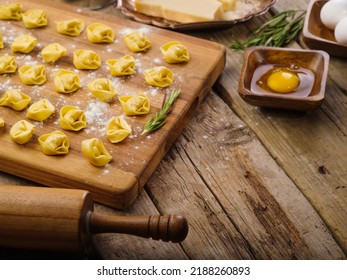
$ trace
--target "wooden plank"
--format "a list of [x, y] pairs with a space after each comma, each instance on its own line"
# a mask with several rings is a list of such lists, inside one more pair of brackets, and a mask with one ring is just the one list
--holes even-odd
[[[346, 186], [347, 182], [346, 173], [347, 160], [346, 137], [346, 106], [347, 102], [345, 94], [346, 84], [337, 79], [335, 73], [343, 73], [347, 65], [345, 60], [332, 59], [330, 63], [328, 83], [326, 89], [326, 97], [319, 109], [306, 113], [292, 112], [257, 108], [247, 104], [240, 98], [237, 91], [238, 77], [242, 61], [242, 53], [228, 50], [228, 61], [224, 73], [215, 87], [224, 100], [256, 134], [275, 160], [279, 164], [312, 204], [327, 225], [340, 246], [347, 252], [347, 227], [346, 220], [347, 216], [346, 207], [347, 203]], [[209, 37], [228, 46], [230, 42], [232, 34], [238, 38], [245, 39], [254, 28], [254, 25], [258, 26], [268, 17], [264, 16], [247, 22], [240, 28], [235, 28], [217, 33]], [[295, 7], [305, 8], [305, 3], [297, 0], [293, 6], [289, 7], [287, 3], [279, 1], [279, 5], [275, 5], [276, 12]], [[288, 47], [299, 47], [296, 43]]]
[[296, 186], [271, 157], [253, 133], [213, 92], [206, 99], [201, 108], [192, 119], [149, 181], [146, 189], [160, 211], [176, 212], [179, 208], [190, 223], [190, 231], [187, 239], [181, 244], [191, 259], [337, 259], [346, 257], [337, 244], [319, 216]]
[[[185, 124], [186, 120], [198, 106], [201, 100], [221, 73], [225, 63], [225, 52], [224, 47], [215, 43], [120, 19], [110, 15], [94, 13], [53, 2], [28, 1], [23, 4], [25, 10], [32, 8], [40, 8], [46, 11], [49, 21], [48, 28], [26, 30], [21, 22], [1, 21], [5, 40], [5, 49], [1, 50], [1, 54], [11, 54], [10, 44], [14, 38], [23, 33], [30, 33], [38, 39], [39, 44], [30, 55], [15, 54], [18, 66], [30, 63], [43, 63], [38, 56], [41, 47], [53, 42], [59, 42], [68, 49], [67, 55], [54, 65], [45, 64], [48, 81], [41, 87], [24, 86], [19, 80], [18, 75], [0, 77], [2, 94], [9, 85], [18, 88], [32, 97], [32, 102], [47, 97], [57, 108], [57, 112], [48, 120], [43, 123], [36, 123], [36, 130], [32, 141], [22, 146], [16, 144], [10, 139], [9, 130], [14, 123], [25, 118], [26, 111], [16, 112], [9, 108], [0, 107], [0, 115], [5, 116], [6, 128], [1, 130], [0, 163], [1, 170], [53, 187], [66, 187], [87, 189], [93, 193], [96, 200], [116, 208], [126, 208], [133, 203], [141, 189]], [[157, 112], [162, 104], [165, 94], [175, 88], [181, 90], [181, 95], [170, 115], [166, 124], [161, 130], [149, 136], [140, 134], [149, 116], [125, 117], [133, 129], [132, 136], [116, 146], [107, 140], [104, 130], [107, 122], [113, 116], [124, 115], [119, 102], [101, 106], [86, 88], [87, 83], [98, 77], [108, 77], [116, 86], [120, 96], [142, 92], [146, 93], [150, 101], [152, 113]], [[48, 157], [41, 152], [37, 140], [38, 136], [56, 130], [60, 130], [58, 112], [63, 105], [75, 105], [93, 116], [87, 120], [89, 127], [80, 133], [63, 131], [68, 135], [70, 142], [70, 153], [63, 157]], [[77, 49], [91, 49], [101, 56], [103, 64], [97, 71], [78, 71], [83, 87], [71, 95], [60, 94], [54, 91], [53, 73], [60, 69], [68, 69], [75, 70], [72, 65], [72, 52]], [[117, 78], [111, 76], [105, 63], [107, 59], [120, 57], [129, 52], [122, 39], [123, 35], [131, 30], [141, 29], [146, 31], [153, 44], [150, 50], [144, 54], [134, 54], [137, 60], [136, 73], [129, 78]], [[116, 35], [116, 41], [112, 44], [93, 44], [88, 42], [85, 31], [82, 35], [72, 38], [56, 32], [54, 22], [75, 17], [82, 19], [87, 26], [97, 21], [107, 24], [113, 29]], [[81, 141], [93, 137], [101, 138], [114, 159], [106, 168], [97, 168], [88, 163], [80, 151]], [[164, 64], [174, 71], [175, 83], [169, 89], [155, 89], [144, 83], [143, 70]], [[160, 46], [171, 40], [178, 40], [187, 46], [192, 57], [189, 63], [177, 65], [167, 65], [161, 57]], [[96, 111], [103, 116], [95, 117], [91, 112]]]

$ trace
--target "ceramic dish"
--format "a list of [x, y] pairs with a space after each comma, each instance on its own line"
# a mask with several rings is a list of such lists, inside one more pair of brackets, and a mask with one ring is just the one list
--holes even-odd
[[[328, 70], [329, 56], [325, 51], [319, 51], [303, 50], [283, 48], [259, 47], [253, 47], [245, 50], [243, 59], [243, 63], [238, 88], [240, 96], [248, 103], [255, 106], [279, 108], [285, 109], [305, 111], [314, 109], [322, 103], [325, 95], [325, 88]], [[263, 65], [290, 66], [295, 65], [302, 69], [306, 69], [312, 73], [312, 78], [309, 90], [307, 95], [300, 95], [300, 92], [286, 93], [287, 94], [262, 91], [260, 93], [253, 90], [251, 85], [254, 85], [254, 74], [259, 66]]]
[[320, 18], [320, 12], [322, 8], [327, 1], [325, 0], [311, 0], [308, 7], [307, 14], [304, 25], [303, 30], [303, 39], [307, 46], [312, 49], [323, 50], [327, 52], [332, 56], [347, 57], [347, 45], [342, 45], [336, 42], [333, 31], [324, 26]]
[[248, 0], [247, 3], [250, 3], [249, 8], [243, 10], [242, 14], [241, 14], [230, 20], [220, 21], [201, 22], [184, 24], [176, 22], [166, 20], [162, 18], [154, 17], [139, 13], [135, 11], [135, 0], [118, 0], [117, 8], [119, 8], [124, 15], [136, 21], [146, 24], [148, 24], [163, 28], [178, 30], [195, 30], [217, 28], [225, 28], [230, 27], [237, 23], [246, 21], [256, 16], [258, 16], [268, 11], [270, 7], [274, 5], [278, 0]]

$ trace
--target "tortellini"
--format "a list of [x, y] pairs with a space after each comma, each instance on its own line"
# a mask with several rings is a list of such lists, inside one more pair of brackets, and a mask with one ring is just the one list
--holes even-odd
[[15, 57], [7, 55], [3, 55], [5, 56], [0, 56], [0, 74], [4, 74], [15, 73], [17, 68], [17, 65], [15, 61]]
[[124, 112], [127, 115], [137, 115], [148, 114], [150, 109], [150, 104], [148, 99], [145, 94], [141, 93], [139, 94], [131, 95], [127, 96], [125, 95], [119, 98], [121, 104]]
[[87, 50], [79, 49], [81, 50], [76, 50], [73, 55], [73, 63], [75, 67], [75, 68], [83, 70], [93, 70], [98, 69], [101, 65], [101, 59], [99, 55], [93, 51], [91, 50]]
[[54, 112], [55, 110], [55, 106], [50, 102], [46, 99], [42, 99], [32, 104], [28, 109], [26, 116], [28, 118], [37, 121], [43, 121], [50, 117]]
[[56, 22], [56, 28], [57, 32], [62, 34], [75, 37], [76, 36], [80, 35], [80, 33], [84, 30], [85, 26], [84, 22], [82, 20], [78, 19], [70, 19], [68, 20], [67, 20]]
[[0, 33], [0, 49], [3, 49], [4, 47], [3, 38], [1, 32]]
[[1, 116], [0, 118], [0, 128], [3, 128], [5, 125], [5, 121]]
[[63, 56], [65, 56], [67, 51], [65, 47], [58, 43], [52, 43], [43, 48], [41, 52], [42, 58], [48, 63], [53, 63]]
[[58, 72], [54, 74], [54, 78], [55, 90], [59, 93], [70, 93], [74, 92], [80, 88], [81, 86], [80, 80], [79, 76], [75, 73], [71, 71], [63, 69], [62, 69]]
[[16, 38], [11, 45], [11, 50], [14, 52], [18, 52], [27, 54], [31, 52], [35, 47], [37, 43], [37, 39], [34, 37], [30, 35], [23, 35]]
[[41, 147], [42, 152], [47, 155], [51, 156], [52, 155], [61, 155], [68, 154], [70, 145], [68, 137], [62, 132], [58, 131], [55, 131], [50, 133], [42, 135], [38, 138], [39, 143]]
[[167, 63], [176, 63], [187, 62], [190, 60], [190, 56], [186, 47], [179, 42], [177, 41], [173, 41], [165, 44], [160, 48], [161, 52], [162, 53], [164, 58]]
[[144, 71], [145, 81], [146, 79], [147, 84], [154, 86], [163, 88], [164, 87], [170, 86], [173, 82], [174, 78], [173, 72], [169, 69], [168, 68], [163, 66], [158, 66], [160, 67], [156, 67]]
[[93, 93], [93, 95], [102, 101], [106, 102], [110, 101], [119, 94], [115, 91], [115, 88], [111, 82], [111, 81], [105, 78], [100, 78], [92, 81], [87, 85], [88, 89]]
[[87, 27], [87, 36], [88, 40], [92, 43], [112, 43], [114, 40], [115, 35], [114, 34], [113, 30], [108, 26], [104, 24], [100, 23], [93, 23]]
[[82, 141], [81, 148], [82, 152], [88, 160], [89, 162], [95, 166], [101, 167], [104, 166], [109, 163], [112, 159], [112, 157], [108, 152], [102, 141], [98, 138], [90, 138], [92, 139], [87, 139]]
[[14, 3], [16, 4], [8, 4], [0, 5], [0, 19], [5, 20], [19, 20], [21, 19], [22, 11], [22, 5], [18, 3]]
[[45, 67], [42, 65], [25, 65], [23, 66], [22, 66], [18, 69], [19, 77], [23, 84], [28, 85], [41, 85], [45, 83], [47, 79], [46, 80], [46, 76]]
[[63, 129], [67, 130], [78, 131], [86, 127], [87, 125], [86, 120], [86, 116], [83, 111], [77, 107], [71, 106], [68, 105], [61, 108], [60, 113], [60, 124]]
[[117, 143], [122, 141], [131, 134], [132, 131], [130, 126], [128, 124], [124, 119], [120, 117], [115, 117], [117, 118], [112, 118], [108, 123], [106, 127], [106, 134], [111, 143]]
[[133, 52], [139, 52], [144, 51], [150, 48], [152, 44], [150, 40], [146, 37], [145, 33], [137, 31], [133, 32], [124, 36], [123, 38], [129, 50]]
[[35, 131], [35, 126], [31, 123], [25, 120], [21, 120], [14, 124], [10, 130], [10, 136], [13, 141], [19, 144], [24, 144], [30, 141]]
[[0, 99], [0, 106], [6, 106], [11, 108], [17, 111], [20, 111], [26, 108], [30, 102], [31, 101], [31, 97], [15, 89], [10, 89], [9, 91], [8, 89]]
[[26, 28], [37, 28], [41, 27], [46, 26], [48, 25], [48, 21], [46, 15], [46, 14], [43, 10], [39, 9], [31, 9], [23, 13], [22, 14], [22, 20]]
[[133, 56], [129, 55], [126, 55], [119, 59], [110, 59], [106, 61], [107, 65], [109, 66], [110, 72], [112, 75], [117, 77], [120, 76], [131, 75], [134, 73], [135, 65], [135, 60]]

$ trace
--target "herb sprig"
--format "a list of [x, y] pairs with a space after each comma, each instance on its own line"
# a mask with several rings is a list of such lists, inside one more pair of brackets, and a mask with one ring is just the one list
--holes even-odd
[[180, 94], [180, 90], [173, 90], [168, 97], [164, 99], [163, 105], [159, 112], [150, 116], [147, 122], [144, 127], [143, 131], [141, 135], [152, 132], [158, 129], [163, 126], [166, 122], [168, 113], [169, 113], [174, 103]]
[[[246, 42], [242, 42], [234, 38], [234, 42], [229, 47], [236, 50], [243, 50], [249, 47], [254, 46], [263, 46], [280, 47], [284, 46], [288, 44], [297, 37], [301, 30], [303, 26], [306, 12], [301, 10], [288, 10], [278, 14], [273, 17], [259, 28], [253, 32], [250, 38]], [[298, 15], [296, 14], [301, 13]]]

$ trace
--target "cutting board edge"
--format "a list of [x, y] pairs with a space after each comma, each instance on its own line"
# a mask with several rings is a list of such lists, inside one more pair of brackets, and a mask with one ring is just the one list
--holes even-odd
[[11, 163], [11, 161], [0, 158], [0, 170], [7, 173], [26, 179], [46, 187], [69, 189], [79, 189], [89, 191], [92, 196], [94, 201], [104, 204], [117, 209], [127, 209], [136, 199], [139, 192], [139, 185], [138, 178], [133, 174], [129, 172], [129, 182], [117, 188], [110, 187], [106, 190], [101, 189], [98, 185], [83, 183], [81, 181], [77, 180], [68, 179], [62, 175], [60, 176], [56, 174], [53, 176], [46, 175], [41, 177], [39, 172], [33, 172], [33, 169], [29, 166], [22, 165], [19, 169], [15, 162]]

